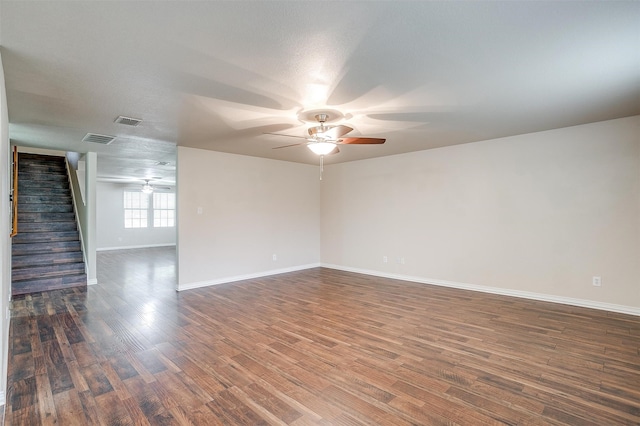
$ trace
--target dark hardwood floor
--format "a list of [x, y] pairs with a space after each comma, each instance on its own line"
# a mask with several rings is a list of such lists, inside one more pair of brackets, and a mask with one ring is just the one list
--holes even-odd
[[174, 250], [151, 249], [99, 253], [98, 285], [83, 289], [66, 289], [31, 295], [15, 300], [11, 323], [9, 382], [5, 424], [120, 425], [192, 424], [201, 425], [315, 424], [326, 425], [482, 425], [486, 424], [557, 425], [640, 425], [640, 317], [397, 281], [320, 268], [224, 285], [176, 293]]

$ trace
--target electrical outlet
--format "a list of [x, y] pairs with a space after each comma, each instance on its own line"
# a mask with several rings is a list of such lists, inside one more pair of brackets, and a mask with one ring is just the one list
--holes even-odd
[[382, 259], [383, 263], [388, 263], [388, 258], [387, 256], [383, 256]]
[[599, 276], [593, 276], [592, 278], [592, 282], [593, 286], [601, 286], [602, 282], [601, 277]]

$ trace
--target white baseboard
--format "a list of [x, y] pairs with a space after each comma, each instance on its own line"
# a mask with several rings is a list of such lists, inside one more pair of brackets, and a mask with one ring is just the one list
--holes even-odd
[[97, 278], [92, 278], [94, 279], [87, 279], [87, 285], [94, 285], [98, 284], [98, 282]]
[[0, 390], [0, 405], [5, 405], [6, 401], [5, 392]]
[[320, 266], [326, 268], [340, 270], [374, 276], [413, 282], [474, 291], [493, 294], [516, 297], [540, 301], [550, 302], [568, 305], [595, 309], [632, 315], [640, 317], [640, 308], [594, 301], [530, 292], [491, 287], [465, 283], [396, 274], [391, 274], [378, 271], [347, 267], [339, 265], [329, 264], [322, 263]]
[[203, 281], [192, 283], [182, 284], [178, 284], [177, 290], [180, 291], [228, 283], [245, 280], [259, 278], [274, 275], [291, 272], [320, 267], [320, 263], [302, 265], [286, 268], [263, 271], [256, 273], [241, 275], [226, 277], [214, 280]]
[[129, 246], [113, 247], [109, 247], [97, 248], [96, 251], [113, 251], [118, 250], [137, 249], [146, 248], [167, 247], [171, 247], [171, 246], [175, 247], [177, 245], [174, 243], [172, 244], [163, 244], [143, 245]]

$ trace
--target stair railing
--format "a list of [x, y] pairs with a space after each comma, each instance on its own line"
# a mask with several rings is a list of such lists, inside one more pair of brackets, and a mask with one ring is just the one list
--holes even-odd
[[12, 230], [10, 235], [10, 239], [11, 238], [18, 234], [18, 157], [17, 146], [13, 147], [12, 177], [13, 185], [11, 191], [12, 213], [11, 211], [12, 219]]

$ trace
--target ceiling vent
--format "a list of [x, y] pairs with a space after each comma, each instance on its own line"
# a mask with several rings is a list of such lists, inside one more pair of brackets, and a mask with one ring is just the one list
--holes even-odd
[[115, 136], [111, 136], [91, 133], [87, 133], [83, 139], [81, 140], [84, 142], [98, 143], [99, 144], [107, 145], [114, 141], [116, 138]]
[[121, 124], [129, 126], [138, 126], [142, 121], [141, 119], [131, 118], [132, 117], [118, 116], [120, 117], [116, 118], [115, 123]]
[[155, 165], [160, 166], [164, 166], [169, 165], [169, 162], [163, 161], [159, 161], [155, 163]]

